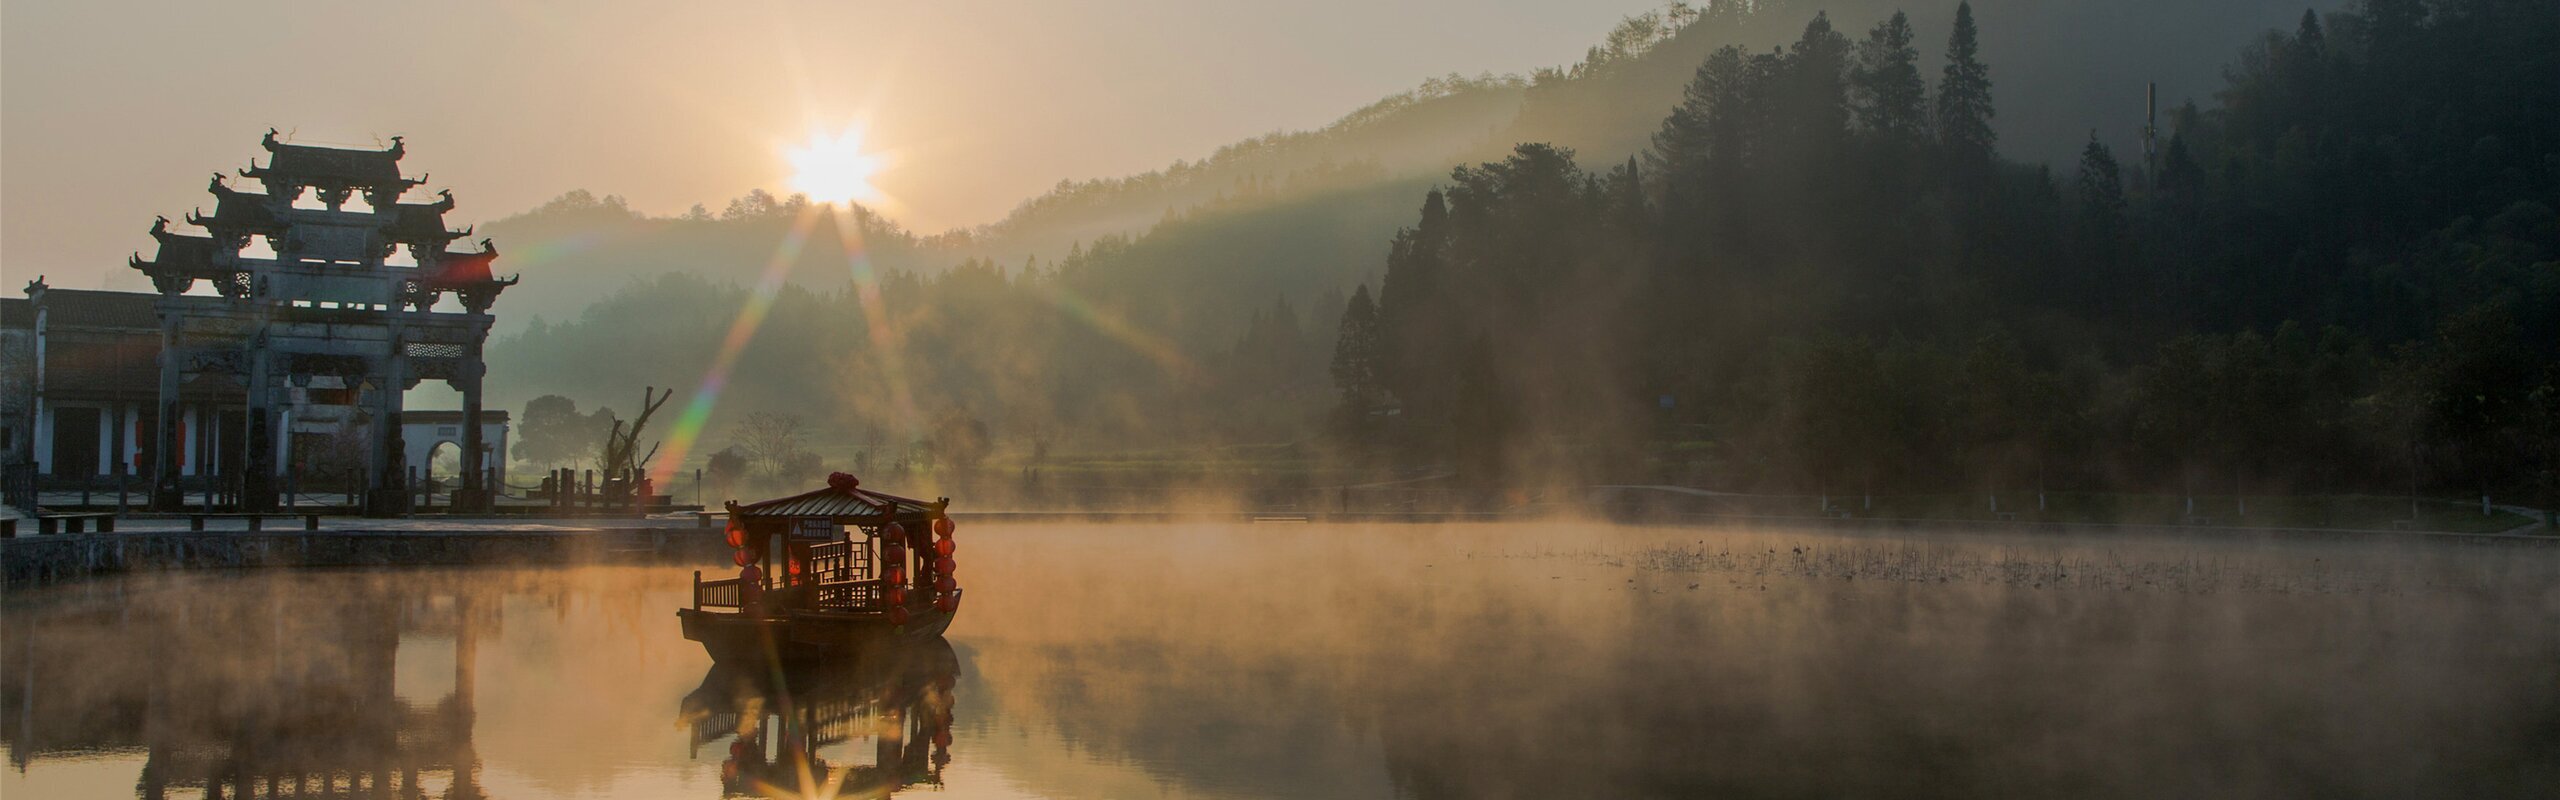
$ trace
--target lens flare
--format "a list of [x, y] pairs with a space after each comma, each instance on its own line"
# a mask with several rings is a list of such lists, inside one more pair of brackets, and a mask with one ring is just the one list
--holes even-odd
[[1175, 378], [1188, 380], [1198, 376], [1198, 368], [1173, 341], [1138, 326], [1120, 315], [1086, 300], [1062, 287], [1051, 285], [1046, 299], [1074, 320], [1115, 342], [1149, 359]]
[[[868, 254], [860, 221], [850, 209], [839, 209], [834, 220], [847, 261], [848, 277], [862, 312], [876, 364], [874, 378], [876, 388], [887, 391], [892, 405], [893, 422], [900, 426], [913, 424], [918, 418], [912, 390], [904, 369], [898, 332], [891, 322], [881, 295], [879, 277]], [[846, 391], [864, 391], [875, 387], [867, 386], [847, 386]]]
[[872, 178], [883, 166], [882, 159], [863, 150], [862, 130], [854, 128], [832, 137], [821, 133], [813, 134], [810, 143], [788, 149], [786, 156], [794, 171], [790, 184], [792, 189], [822, 203], [841, 204], [854, 201], [872, 202], [881, 199], [881, 193], [871, 183]]
[[667, 485], [700, 438], [732, 370], [766, 319], [823, 210], [815, 207], [804, 208], [778, 245], [753, 291], [749, 294], [691, 399], [671, 428], [664, 457], [652, 470], [652, 479], [661, 485]]

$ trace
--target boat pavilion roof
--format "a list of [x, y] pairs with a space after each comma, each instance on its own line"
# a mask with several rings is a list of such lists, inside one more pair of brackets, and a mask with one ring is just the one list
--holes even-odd
[[733, 519], [754, 520], [827, 518], [840, 523], [869, 524], [917, 522], [943, 516], [949, 500], [924, 501], [867, 490], [849, 481], [832, 481], [830, 486], [799, 494], [747, 504], [730, 504], [730, 514]]

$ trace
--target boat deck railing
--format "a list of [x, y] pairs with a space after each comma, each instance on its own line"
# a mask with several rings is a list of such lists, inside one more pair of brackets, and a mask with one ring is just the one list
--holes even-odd
[[[874, 543], [863, 538], [812, 545], [807, 550], [802, 574], [796, 581], [784, 582], [780, 576], [768, 574], [761, 588], [769, 594], [797, 588], [796, 597], [783, 601], [788, 608], [843, 613], [888, 613], [892, 587], [874, 563]], [[693, 583], [693, 608], [743, 608], [744, 594], [740, 578], [704, 579], [701, 571], [695, 571]], [[923, 587], [910, 588], [907, 601], [912, 609], [931, 594]]]
[[718, 579], [704, 582], [699, 571], [695, 571], [693, 585], [693, 606], [696, 610], [706, 607], [738, 608], [742, 605], [740, 580], [736, 578]]
[[815, 605], [819, 610], [834, 611], [874, 611], [885, 610], [885, 581], [868, 581], [822, 584], [816, 586]]

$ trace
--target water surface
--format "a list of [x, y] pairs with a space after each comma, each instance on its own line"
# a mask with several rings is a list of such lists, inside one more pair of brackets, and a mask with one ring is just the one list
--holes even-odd
[[209, 573], [129, 576], [8, 594], [0, 617], [0, 736], [11, 757], [0, 790], [8, 798], [355, 796], [530, 798], [943, 795], [957, 798], [1869, 796], [2560, 796], [2560, 550], [2410, 542], [1701, 530], [1583, 525], [1349, 526], [1147, 525], [966, 527], [958, 559], [969, 600], [945, 645], [787, 675], [716, 667], [676, 630], [691, 566]]

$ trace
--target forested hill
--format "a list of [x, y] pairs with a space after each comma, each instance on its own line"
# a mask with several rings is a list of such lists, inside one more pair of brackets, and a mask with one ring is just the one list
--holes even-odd
[[[1763, 50], [1789, 41], [1817, 6], [1843, 19], [1882, 18], [1894, 9], [1888, 0], [1775, 0], [1678, 5], [1625, 20], [1578, 63], [1525, 75], [1448, 75], [1370, 105], [1316, 130], [1274, 133], [1138, 175], [1063, 182], [996, 222], [971, 230], [913, 233], [879, 216], [862, 220], [864, 255], [873, 269], [937, 271], [971, 258], [1017, 266], [1029, 258], [1057, 260], [1078, 243], [1146, 231], [1172, 213], [1208, 206], [1238, 212], [1354, 190], [1409, 197], [1409, 187], [1438, 180], [1451, 165], [1498, 158], [1517, 142], [1540, 141], [1575, 150], [1589, 164], [1609, 164], [1645, 149], [1661, 112], [1679, 101], [1681, 88], [1706, 53], [1728, 44]], [[2230, 51], [2254, 32], [2298, 14], [2299, 6], [2275, 0], [2189, 0], [2050, 3], [2033, 0], [1990, 0], [1981, 11], [2002, 23], [1985, 30], [1985, 48], [2013, 66], [2003, 83], [2010, 111], [1994, 121], [2013, 156], [2032, 161], [2068, 160], [2093, 125], [2121, 143], [2137, 130], [2144, 82], [2158, 81], [2168, 97], [2202, 96], [2216, 85], [2218, 64], [2185, 54]], [[537, 315], [555, 321], [574, 316], [603, 289], [677, 270], [744, 284], [759, 280], [789, 226], [790, 199], [755, 195], [670, 218], [644, 218], [610, 197], [582, 191], [486, 226], [530, 279], [509, 296], [508, 330]], [[1356, 273], [1314, 260], [1356, 242], [1372, 248], [1394, 229], [1390, 219], [1303, 230], [1310, 257], [1275, 263], [1308, 275], [1287, 282], [1302, 303]], [[814, 233], [783, 274], [798, 286], [835, 288], [851, 273], [842, 238], [829, 226]], [[1915, 25], [1942, 26], [1951, 9], [1916, 9]]]
[[[2560, 7], [2524, 0], [2370, 0], [2344, 12], [2295, 12], [2280, 29], [2212, 53], [2157, 53], [2192, 70], [2227, 72], [2205, 102], [2168, 105], [2156, 159], [2122, 143], [2112, 101], [2083, 122], [2072, 160], [2053, 166], [2021, 160], [2003, 122], [2040, 113], [2008, 92], [2052, 66], [2016, 65], [1993, 45], [2007, 20], [1958, 3], [1937, 26], [1903, 15], [1802, 14], [1783, 46], [1699, 47], [1629, 155], [1601, 160], [1551, 142], [1509, 146], [1457, 171], [1407, 177], [1366, 161], [1243, 181], [1134, 235], [1097, 236], [1052, 259], [962, 259], [950, 270], [923, 268], [949, 240], [916, 238], [873, 218], [872, 282], [784, 285], [762, 301], [730, 269], [645, 281], [491, 349], [503, 403], [555, 392], [593, 403], [708, 376], [729, 341], [747, 342], [726, 378], [710, 445], [744, 412], [788, 410], [847, 438], [896, 444], [981, 425], [1001, 452], [1233, 442], [1325, 442], [1371, 462], [1438, 466], [1484, 484], [1565, 475], [1793, 490], [1978, 488], [2050, 481], [2073, 486], [2507, 487], [2549, 478], [2560, 406], [2560, 196], [2560, 67], [2542, 40]], [[1623, 62], [1608, 56], [1522, 87], [1521, 127], [1536, 124], [1541, 94], [1623, 79], [1688, 42], [1696, 20]], [[759, 275], [787, 214], [740, 212], [693, 225], [768, 225], [732, 266]], [[2092, 52], [2123, 46], [2104, 26], [2071, 34]], [[760, 323], [752, 338], [731, 338], [738, 319]], [[2140, 84], [2110, 73], [2087, 85]]]
[[[2369, 0], [2350, 13], [2310, 13], [2242, 50], [2215, 105], [2176, 108], [2156, 160], [2087, 140], [2078, 163], [2060, 173], [2003, 159], [1992, 119], [2014, 107], [1994, 91], [2008, 74], [1975, 33], [2000, 21], [1965, 13], [1928, 38], [1901, 16], [1848, 28], [1818, 14], [1779, 51], [1717, 50], [1695, 72], [1684, 102], [1659, 123], [1647, 158], [1589, 171], [1552, 145], [1524, 144], [1502, 160], [1457, 170], [1396, 238], [1379, 285], [1350, 299], [1334, 360], [1345, 440], [1391, 443], [1403, 458], [1449, 463], [1489, 484], [1560, 475], [1669, 479], [1796, 492], [2015, 490], [2047, 485], [2262, 493], [2287, 487], [2560, 493], [2560, 152], [2560, 6], [2537, 0]], [[1941, 69], [1920, 69], [1919, 49], [1943, 42]]]

